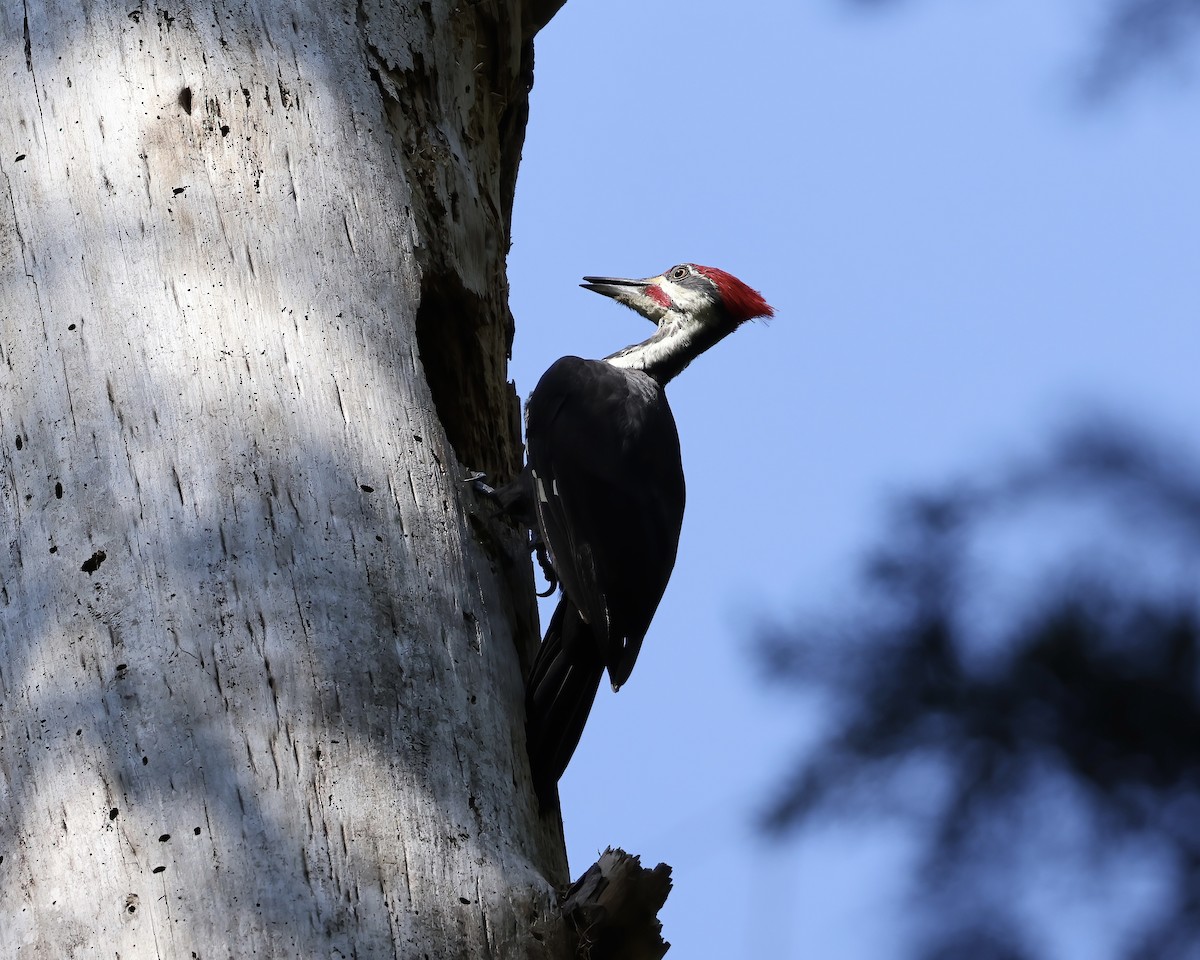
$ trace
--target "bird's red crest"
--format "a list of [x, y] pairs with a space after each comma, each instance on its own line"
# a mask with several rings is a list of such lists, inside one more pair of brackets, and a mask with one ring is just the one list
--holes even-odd
[[717, 288], [724, 307], [734, 321], [739, 323], [758, 317], [774, 317], [774, 310], [765, 300], [759, 292], [751, 288], [729, 273], [718, 268], [698, 265], [694, 265], [696, 271], [711, 280]]

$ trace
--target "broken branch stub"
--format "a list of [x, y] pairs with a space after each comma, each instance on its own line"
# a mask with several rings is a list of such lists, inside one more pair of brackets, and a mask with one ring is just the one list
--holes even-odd
[[589, 960], [606, 960], [619, 957], [623, 960], [660, 960], [671, 946], [662, 937], [662, 925], [656, 915], [664, 904], [672, 886], [670, 866], [661, 862], [653, 869], [641, 867], [640, 857], [610, 847], [567, 891], [561, 903], [562, 914], [573, 924], [578, 937], [578, 955]]

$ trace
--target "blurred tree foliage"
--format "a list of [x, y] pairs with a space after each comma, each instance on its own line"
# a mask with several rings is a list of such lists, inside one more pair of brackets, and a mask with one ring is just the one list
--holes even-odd
[[[1102, 99], [1120, 88], [1137, 75], [1150, 69], [1167, 70], [1183, 66], [1186, 57], [1194, 51], [1193, 42], [1200, 33], [1200, 0], [1101, 0], [1092, 7], [1097, 21], [1097, 36], [1089, 63], [1084, 72], [1083, 93], [1090, 98]], [[900, 5], [904, 0], [847, 0], [851, 5], [866, 9]], [[1081, 11], [1088, 11], [1088, 5], [1080, 4]]]
[[1086, 877], [1080, 896], [1100, 896], [1130, 881], [1154, 892], [1136, 910], [1127, 902], [1108, 912], [1127, 958], [1200, 958], [1200, 468], [1171, 447], [1114, 424], [1093, 423], [1067, 432], [1046, 455], [898, 503], [881, 544], [868, 554], [852, 611], [765, 630], [760, 651], [768, 677], [823, 695], [832, 710], [823, 734], [782, 785], [765, 819], [768, 831], [784, 831], [832, 814], [902, 816], [925, 851], [917, 884], [927, 935], [920, 957], [1013, 960], [1045, 956], [1055, 918], [1045, 916], [1055, 895]]

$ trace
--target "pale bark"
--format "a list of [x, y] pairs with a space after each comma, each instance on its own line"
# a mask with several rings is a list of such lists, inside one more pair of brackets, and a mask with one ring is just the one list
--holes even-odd
[[489, 557], [472, 532], [460, 460], [502, 476], [516, 465], [516, 401], [502, 374], [512, 324], [505, 305], [504, 256], [535, 29], [555, 9], [467, 2], [142, 5], [106, 0], [3, 3], [0, 134], [0, 957], [513, 957], [562, 955], [553, 892], [567, 871], [557, 824], [537, 817], [524, 756], [521, 667], [535, 630], [523, 596], [528, 567]]

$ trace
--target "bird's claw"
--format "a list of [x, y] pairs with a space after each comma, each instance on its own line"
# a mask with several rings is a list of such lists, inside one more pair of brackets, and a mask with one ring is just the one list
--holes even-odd
[[559, 580], [549, 557], [544, 543], [535, 531], [531, 538], [530, 548], [534, 551], [543, 575], [548, 584], [546, 592], [536, 592], [538, 597], [547, 597], [552, 595], [558, 587]]
[[487, 474], [480, 471], [471, 471], [461, 481], [472, 486], [476, 493], [486, 498], [498, 507], [501, 513], [526, 525], [530, 530], [530, 538], [527, 545], [528, 549], [535, 554], [543, 575], [548, 584], [546, 592], [537, 592], [538, 597], [547, 597], [553, 594], [559, 585], [559, 579], [550, 560], [546, 547], [538, 531], [531, 507], [526, 503], [523, 510], [520, 499], [511, 497], [513, 490], [520, 492], [523, 488], [514, 483], [503, 488], [505, 495], [486, 482]]
[[497, 497], [496, 489], [487, 483], [487, 474], [480, 471], [471, 471], [467, 476], [463, 478], [462, 482], [470, 484], [477, 493], [491, 500], [495, 501]]

